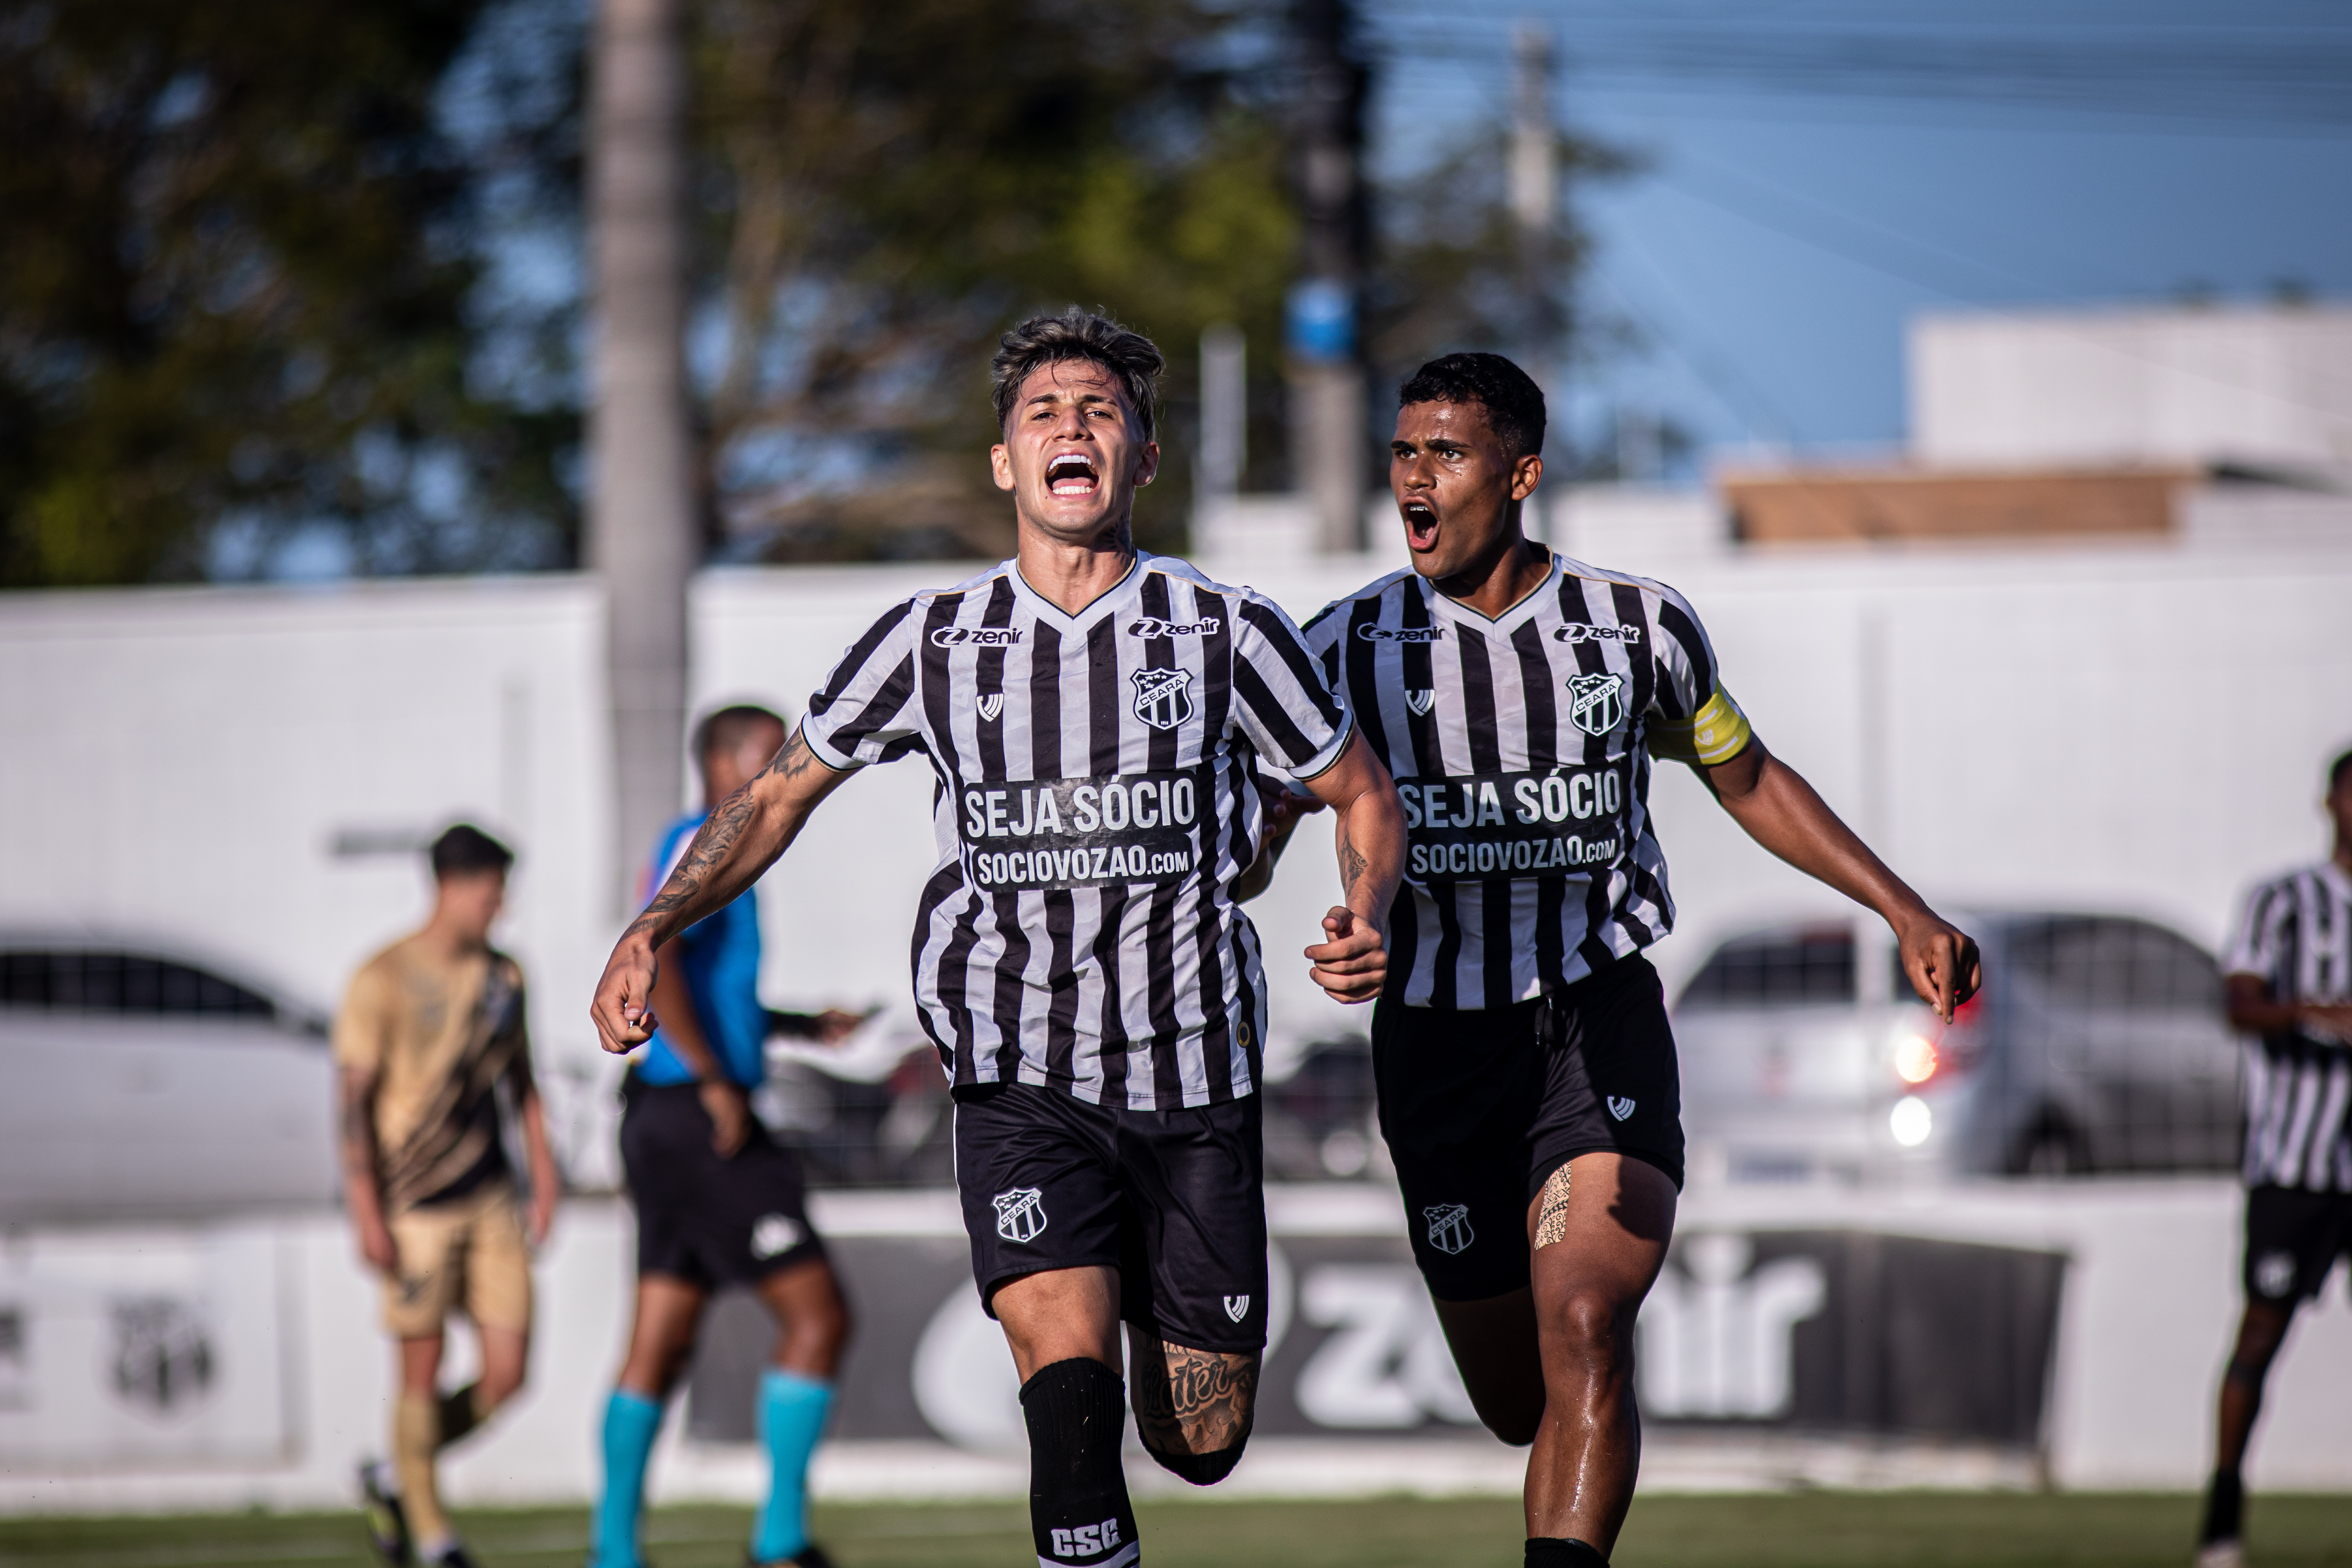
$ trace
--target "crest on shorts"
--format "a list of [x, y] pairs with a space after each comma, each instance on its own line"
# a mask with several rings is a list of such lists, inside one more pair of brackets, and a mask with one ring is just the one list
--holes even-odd
[[110, 1304], [114, 1339], [111, 1370], [115, 1390], [124, 1401], [155, 1415], [171, 1415], [209, 1393], [215, 1375], [214, 1352], [206, 1322], [194, 1303], [165, 1295], [118, 1299]]
[[1409, 689], [1406, 692], [1406, 704], [1411, 712], [1417, 716], [1426, 715], [1433, 706], [1435, 693], [1433, 689]]
[[1636, 1108], [1636, 1101], [1633, 1098], [1611, 1096], [1606, 1099], [1607, 1108], [1612, 1117], [1619, 1122], [1622, 1122], [1629, 1119]]
[[1192, 671], [1175, 668], [1160, 669], [1147, 668], [1134, 671], [1130, 679], [1137, 690], [1133, 709], [1136, 717], [1150, 727], [1163, 731], [1173, 730], [1193, 716], [1194, 706], [1188, 691], [1192, 679]]
[[1003, 711], [1004, 698], [1001, 692], [982, 694], [977, 699], [977, 708], [982, 720], [994, 722]]
[[1622, 720], [1624, 710], [1622, 695], [1623, 678], [1616, 673], [1580, 675], [1570, 678], [1567, 684], [1571, 695], [1571, 716], [1577, 727], [1592, 735], [1605, 735], [1614, 730]]
[[997, 1216], [997, 1232], [1003, 1238], [1014, 1243], [1028, 1243], [1046, 1229], [1047, 1217], [1042, 1205], [1042, 1191], [1034, 1187], [1011, 1189], [995, 1195], [992, 1201]]
[[2256, 1259], [2253, 1274], [2255, 1289], [2263, 1296], [2275, 1300], [2286, 1297], [2294, 1287], [2296, 1270], [2296, 1258], [2291, 1251], [2276, 1250], [2265, 1253]]
[[790, 1216], [778, 1213], [772, 1213], [760, 1217], [753, 1226], [751, 1240], [751, 1251], [753, 1258], [762, 1260], [783, 1255], [800, 1243], [804, 1234], [803, 1227]]
[[1427, 1206], [1423, 1211], [1427, 1228], [1427, 1239], [1433, 1248], [1449, 1255], [1459, 1255], [1475, 1240], [1475, 1233], [1468, 1220], [1466, 1205], [1459, 1204], [1444, 1204]]
[[1248, 1294], [1236, 1295], [1226, 1295], [1222, 1298], [1223, 1308], [1230, 1321], [1238, 1324], [1248, 1312], [1251, 1298]]

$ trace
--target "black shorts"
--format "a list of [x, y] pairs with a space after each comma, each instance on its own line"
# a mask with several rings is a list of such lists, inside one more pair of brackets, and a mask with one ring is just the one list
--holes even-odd
[[2242, 1282], [2249, 1299], [2293, 1305], [2317, 1295], [2338, 1255], [2352, 1254], [2352, 1193], [2314, 1191], [2263, 1184], [2248, 1190]]
[[648, 1085], [631, 1078], [625, 1082], [620, 1142], [625, 1178], [637, 1218], [637, 1273], [677, 1277], [708, 1289], [754, 1283], [769, 1274], [824, 1254], [806, 1215], [804, 1173], [798, 1152], [775, 1142], [755, 1117], [746, 1142], [731, 1157], [722, 1159], [711, 1146], [713, 1124], [694, 1084]]
[[1526, 1210], [1555, 1170], [1580, 1153], [1612, 1151], [1654, 1164], [1681, 1186], [1685, 1163], [1676, 1057], [1658, 976], [1638, 953], [1549, 996], [1499, 1009], [1434, 1009], [1380, 1000], [1372, 1025], [1374, 1074], [1381, 1125], [1396, 1167], [1414, 1255], [1434, 1298], [1450, 1302], [1484, 1300], [1521, 1289], [1531, 1279]]
[[1104, 1265], [1120, 1271], [1122, 1319], [1180, 1346], [1217, 1352], [1256, 1352], [1265, 1342], [1268, 1269], [1259, 1101], [1256, 1097], [1202, 1107], [1147, 1112], [1098, 1106], [1038, 1086], [1013, 1084], [959, 1088], [954, 1112], [955, 1166], [976, 1281], [991, 1316], [994, 1291], [1015, 1278], [1045, 1270]]

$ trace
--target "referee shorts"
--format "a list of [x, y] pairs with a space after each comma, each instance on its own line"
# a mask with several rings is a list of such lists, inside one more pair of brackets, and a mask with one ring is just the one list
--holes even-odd
[[1123, 1321], [1171, 1343], [1198, 1350], [1247, 1353], [1262, 1350], [1266, 1338], [1267, 1238], [1263, 1195], [1261, 1108], [1258, 1097], [1162, 1111], [1139, 1111], [1090, 1104], [1060, 1090], [1017, 1083], [961, 1087], [955, 1093], [954, 1143], [957, 1182], [982, 1306], [994, 1317], [993, 1295], [1006, 1283], [1031, 1273], [1097, 1265], [1118, 1270]]
[[637, 1274], [676, 1277], [709, 1290], [756, 1283], [768, 1275], [825, 1254], [807, 1217], [805, 1173], [798, 1152], [777, 1143], [755, 1116], [744, 1145], [724, 1159], [712, 1147], [713, 1124], [694, 1084], [648, 1085], [632, 1077], [626, 1080], [620, 1141], [625, 1180], [637, 1217]]
[[2318, 1294], [2339, 1255], [2352, 1255], [2352, 1193], [2260, 1185], [2247, 1191], [2243, 1284], [2248, 1299], [2294, 1306]]
[[1507, 1294], [1531, 1282], [1527, 1210], [1554, 1172], [1580, 1154], [1612, 1151], [1653, 1164], [1681, 1187], [1684, 1172], [1678, 1068], [1660, 980], [1648, 961], [1635, 953], [1551, 994], [1496, 1010], [1409, 1007], [1384, 996], [1377, 1005], [1372, 1024], [1373, 1064], [1380, 1123], [1396, 1168], [1416, 1261], [1436, 1300], [1467, 1302]]

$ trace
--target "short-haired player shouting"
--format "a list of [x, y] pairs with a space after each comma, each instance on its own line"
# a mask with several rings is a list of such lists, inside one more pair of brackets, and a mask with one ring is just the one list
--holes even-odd
[[991, 453], [994, 479], [1015, 504], [1017, 556], [970, 581], [895, 605], [848, 651], [774, 763], [716, 808], [662, 889], [614, 950], [592, 1009], [607, 1050], [633, 1049], [654, 1028], [655, 949], [739, 893], [788, 847], [816, 804], [856, 769], [920, 752], [935, 769], [939, 862], [922, 892], [912, 937], [917, 1003], [954, 1087], [956, 1170], [980, 1291], [1011, 1342], [1031, 1445], [1033, 1528], [1041, 1562], [1121, 1568], [1140, 1556], [1119, 1455], [1124, 1425], [1118, 1326], [1131, 1324], [1133, 1404], [1143, 1445], [1164, 1468], [1199, 1485], [1229, 1473], [1249, 1433], [1267, 1313], [1258, 1086], [1265, 1006], [1258, 940], [1231, 890], [1256, 858], [1265, 817], [1253, 767], [1272, 768], [1335, 808], [1342, 897], [1307, 955], [1325, 991], [1345, 1001], [1370, 1001], [1386, 975], [1385, 929], [1404, 854], [1404, 826], [1387, 772], [1355, 731], [1297, 629], [1271, 602], [1132, 546], [1131, 503], [1160, 461], [1153, 428], [1158, 349], [1114, 322], [1075, 311], [1027, 321], [1006, 335], [991, 368], [1002, 439]]
[[1532, 1444], [1525, 1497], [1529, 1568], [1604, 1563], [1632, 1500], [1640, 1439], [1631, 1379], [1634, 1314], [1664, 1260], [1684, 1168], [1676, 1060], [1657, 974], [1641, 953], [1672, 925], [1665, 862], [1645, 805], [1653, 755], [1689, 763], [1738, 824], [1769, 850], [1877, 911], [1894, 927], [1911, 983], [1947, 1016], [1978, 984], [1977, 950], [1889, 871], [1759, 739], [1718, 678], [1712, 649], [1689, 603], [1661, 584], [1561, 559], [1523, 536], [1521, 506], [1539, 482], [1545, 414], [1541, 391], [1509, 360], [1472, 353], [1426, 363], [1401, 389], [1390, 476], [1413, 563], [1328, 606], [1307, 631], [1369, 743], [1397, 779], [1411, 837], [1404, 884], [1391, 918], [1387, 982], [1372, 1022], [1376, 1090], [1416, 1254], [1475, 1409], [1506, 1441]]

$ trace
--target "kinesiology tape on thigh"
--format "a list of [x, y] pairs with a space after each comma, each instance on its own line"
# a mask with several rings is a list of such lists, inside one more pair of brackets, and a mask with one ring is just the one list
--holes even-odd
[[1037, 1553], [1041, 1563], [1091, 1568], [1122, 1568], [1140, 1558], [1136, 1526], [1119, 1456], [1127, 1420], [1121, 1378], [1112, 1369], [1090, 1358], [1071, 1358], [1042, 1368], [1023, 1385], [1020, 1395], [1032, 1452], [1031, 1510]]
[[1532, 1246], [1537, 1250], [1565, 1239], [1570, 1205], [1570, 1174], [1569, 1163], [1564, 1162], [1547, 1178], [1540, 1194], [1540, 1205]]

